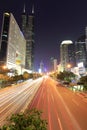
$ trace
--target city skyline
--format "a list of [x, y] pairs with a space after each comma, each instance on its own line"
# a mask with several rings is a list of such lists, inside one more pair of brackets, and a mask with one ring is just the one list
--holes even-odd
[[21, 24], [21, 16], [23, 9], [25, 3], [27, 13], [29, 14], [33, 4], [35, 8], [35, 63], [37, 69], [42, 59], [44, 64], [47, 67], [49, 63], [50, 58], [53, 57], [57, 59], [58, 59], [58, 64], [60, 61], [60, 52], [59, 47], [62, 41], [65, 40], [71, 40], [74, 42], [82, 35], [85, 33], [85, 28], [87, 24], [86, 7], [87, 2], [85, 0], [83, 4], [83, 1], [75, 2], [70, 1], [70, 2], [67, 0], [66, 2], [64, 1], [56, 1], [58, 0], [51, 1], [47, 0], [49, 1], [43, 0], [45, 1], [36, 0], [38, 1], [30, 0], [19, 1], [15, 2], [14, 0], [8, 4], [7, 4], [6, 0], [1, 0], [0, 11], [0, 29], [2, 25], [2, 19], [3, 13], [7, 11], [7, 12], [10, 11], [14, 16], [19, 25]]

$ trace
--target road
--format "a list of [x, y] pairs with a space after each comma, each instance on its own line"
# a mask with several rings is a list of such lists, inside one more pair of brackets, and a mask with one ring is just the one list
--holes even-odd
[[23, 83], [13, 86], [7, 87], [3, 89], [0, 89], [0, 126], [1, 126], [6, 123], [7, 118], [9, 118], [12, 113], [14, 113], [23, 112], [27, 107], [31, 101], [37, 91], [41, 84], [43, 80], [43, 78], [40, 78], [36, 80], [29, 80]]
[[[73, 92], [65, 87], [62, 86], [55, 81], [50, 78], [45, 77], [44, 80], [36, 94], [34, 98], [29, 106], [29, 109], [36, 108], [43, 111], [43, 113], [42, 117], [48, 121], [48, 130], [87, 130], [87, 99], [85, 99], [79, 96], [78, 93]], [[56, 85], [57, 83], [57, 87]]]
[[48, 130], [87, 130], [87, 100], [86, 98], [82, 98], [79, 94], [72, 91], [67, 88], [62, 86], [52, 79], [46, 76], [35, 80], [30, 80], [15, 86], [4, 88], [6, 89], [0, 89], [0, 125], [4, 125], [2, 124], [6, 123], [6, 118], [13, 114], [14, 113], [21, 112], [25, 110], [27, 108], [31, 109], [33, 108], [37, 108], [38, 110], [42, 110], [43, 114], [42, 113], [42, 118], [46, 119], [48, 123]]

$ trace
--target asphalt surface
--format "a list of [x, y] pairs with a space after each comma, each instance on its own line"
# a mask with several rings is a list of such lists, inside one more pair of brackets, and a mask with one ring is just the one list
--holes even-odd
[[74, 92], [63, 86], [51, 78], [47, 76], [44, 76], [44, 78], [42, 78], [35, 80], [30, 80], [22, 84], [21, 84], [3, 89], [0, 90], [0, 125], [4, 125], [2, 124], [6, 123], [6, 118], [8, 118], [12, 113], [16, 113], [23, 112], [28, 108], [28, 109], [37, 108], [37, 109], [42, 111], [42, 118], [47, 120], [48, 124], [48, 130], [87, 130], [87, 96], [82, 93]]
[[33, 98], [35, 94], [40, 86], [43, 80], [43, 78], [39, 78], [41, 79], [34, 80], [30, 80], [25, 82], [18, 85], [12, 86], [2, 89], [0, 89], [0, 126], [1, 126], [7, 123], [7, 119], [9, 119], [11, 115], [16, 113], [23, 112], [27, 109], [27, 107]]
[[48, 130], [87, 130], [87, 99], [84, 98], [77, 93], [74, 92], [70, 90], [65, 87], [64, 87], [57, 83], [53, 80], [50, 78], [45, 77], [44, 80], [32, 102], [29, 107], [30, 109], [32, 108], [36, 108], [43, 111], [43, 115], [42, 117], [48, 121]]

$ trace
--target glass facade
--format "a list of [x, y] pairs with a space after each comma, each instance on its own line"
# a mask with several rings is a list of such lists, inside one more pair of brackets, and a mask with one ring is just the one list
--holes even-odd
[[17, 69], [17, 68], [22, 66], [25, 67], [25, 61], [26, 45], [26, 41], [16, 21], [14, 17], [11, 13], [4, 13], [3, 20], [2, 30], [1, 39], [1, 50], [0, 54], [1, 56], [0, 61], [1, 61], [9, 68], [13, 68]]
[[5, 13], [3, 19], [2, 32], [1, 39], [0, 52], [0, 61], [3, 65], [6, 61], [7, 53], [8, 39], [9, 27], [10, 17], [8, 13]]
[[78, 41], [76, 42], [75, 43], [76, 56], [76, 62], [78, 66], [78, 63], [83, 62], [84, 66], [87, 67], [87, 62], [86, 49], [86, 43], [85, 42]]
[[22, 30], [26, 40], [26, 61], [25, 68], [29, 70], [32, 70], [33, 72], [34, 68], [34, 14], [33, 16], [34, 10], [32, 14], [27, 16], [25, 13], [25, 9], [22, 15]]
[[73, 45], [72, 41], [68, 40], [64, 41], [63, 41], [60, 46], [60, 54], [61, 64], [62, 70], [68, 70], [68, 66], [70, 63], [71, 67], [74, 67], [75, 65], [75, 56], [74, 43]]

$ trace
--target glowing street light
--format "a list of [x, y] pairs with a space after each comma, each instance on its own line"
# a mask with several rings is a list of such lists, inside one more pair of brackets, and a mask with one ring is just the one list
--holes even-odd
[[67, 70], [70, 71], [71, 71], [72, 64], [71, 66], [71, 64], [67, 64]]
[[5, 65], [1, 67], [4, 69], [7, 69], [6, 65]]
[[69, 64], [68, 63], [67, 68], [71, 68], [71, 64]]

